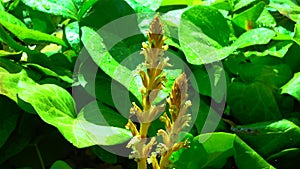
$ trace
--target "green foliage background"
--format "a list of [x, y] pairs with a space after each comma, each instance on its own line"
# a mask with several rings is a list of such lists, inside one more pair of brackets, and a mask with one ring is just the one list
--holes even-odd
[[[128, 120], [118, 113], [110, 92], [112, 82], [116, 83], [119, 90], [129, 90], [131, 101], [139, 102], [141, 97], [139, 90], [140, 84], [136, 81], [126, 84], [127, 79], [135, 79], [136, 66], [143, 61], [142, 57], [132, 61], [132, 65], [119, 65], [131, 53], [140, 52], [141, 44], [147, 39], [143, 33], [148, 26], [142, 25], [153, 16], [141, 17], [143, 12], [159, 12], [166, 31], [167, 43], [170, 47], [169, 51], [183, 60], [190, 68], [196, 79], [195, 92], [201, 95], [200, 109], [192, 130], [184, 135], [191, 143], [189, 149], [183, 149], [171, 155], [172, 167], [180, 169], [219, 168], [237, 168], [241, 169], [264, 168], [297, 168], [300, 151], [300, 78], [300, 3], [296, 0], [222, 0], [211, 1], [189, 0], [85, 0], [0, 0], [0, 168], [38, 169], [43, 168], [59, 169], [64, 168], [136, 168], [135, 163], [127, 158], [117, 156], [95, 145], [100, 145], [108, 147], [128, 141], [133, 136], [124, 127]], [[97, 34], [97, 30], [112, 21], [127, 15], [136, 15], [135, 21], [125, 24], [122, 30], [137, 29], [139, 34], [122, 40], [108, 49], [112, 36], [118, 36], [119, 29]], [[98, 67], [95, 84], [90, 83], [88, 73], [80, 73], [74, 76], [75, 63], [79, 65], [79, 69], [89, 69], [90, 63]], [[176, 69], [167, 69], [169, 79], [165, 91], [161, 93], [161, 98], [165, 98], [180, 70]], [[214, 133], [203, 133], [202, 129], [205, 123], [219, 123]], [[205, 120], [210, 110], [216, 117], [221, 113], [225, 121], [216, 122], [212, 119]], [[162, 125], [159, 121], [154, 121], [149, 134], [153, 136]], [[77, 101], [72, 98], [72, 88], [84, 96], [84, 100]], [[88, 57], [78, 58], [83, 48], [89, 53]], [[217, 109], [225, 100], [225, 111]], [[237, 125], [227, 124], [228, 120], [233, 122]], [[174, 15], [180, 22], [169, 17]], [[101, 109], [101, 114], [94, 110]], [[211, 102], [216, 106], [210, 107]]]

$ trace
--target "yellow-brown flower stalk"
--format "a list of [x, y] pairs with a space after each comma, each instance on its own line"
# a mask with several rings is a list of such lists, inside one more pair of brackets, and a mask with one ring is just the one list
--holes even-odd
[[[142, 43], [142, 53], [145, 57], [145, 62], [143, 63], [144, 69], [140, 67], [138, 70], [143, 84], [141, 91], [142, 95], [142, 109], [134, 103], [130, 111], [131, 116], [135, 116], [140, 124], [139, 131], [133, 122], [129, 119], [126, 128], [130, 130], [134, 136], [128, 144], [127, 147], [133, 149], [130, 157], [135, 159], [138, 164], [138, 169], [147, 169], [147, 157], [149, 157], [148, 162], [152, 164], [153, 169], [166, 169], [169, 164], [169, 158], [172, 152], [176, 151], [183, 147], [187, 147], [187, 142], [177, 142], [179, 133], [181, 132], [184, 127], [188, 126], [192, 116], [186, 113], [187, 109], [191, 106], [191, 102], [187, 100], [188, 94], [187, 96], [188, 85], [186, 76], [183, 72], [175, 81], [170, 96], [167, 100], [169, 107], [169, 111], [171, 115], [171, 120], [166, 113], [163, 114], [159, 119], [164, 122], [166, 130], [158, 129], [158, 135], [161, 135], [163, 139], [163, 143], [159, 143], [157, 150], [158, 154], [154, 152], [150, 153], [153, 147], [157, 143], [155, 138], [147, 139], [148, 130], [151, 123], [159, 114], [165, 112], [165, 105], [166, 104], [155, 105], [154, 102], [160, 91], [164, 88], [164, 84], [166, 81], [166, 74], [162, 71], [166, 67], [171, 65], [168, 62], [169, 58], [164, 58], [163, 56], [168, 47], [164, 43], [165, 39], [163, 33], [162, 24], [158, 16], [156, 16], [151, 23], [149, 32], [147, 33], [148, 37], [148, 43]], [[157, 155], [161, 155], [160, 164], [157, 160]]]
[[166, 81], [166, 75], [162, 73], [164, 68], [169, 65], [168, 62], [168, 58], [163, 58], [163, 56], [168, 47], [164, 45], [165, 37], [164, 39], [162, 24], [158, 16], [156, 16], [153, 20], [150, 26], [150, 29], [147, 34], [148, 38], [148, 43], [142, 43], [142, 50], [141, 54], [145, 55], [145, 61], [143, 64], [146, 70], [145, 72], [142, 68], [139, 68], [139, 73], [143, 83], [143, 88], [141, 89], [142, 97], [142, 108], [138, 107], [134, 102], [133, 106], [130, 110], [131, 115], [136, 116], [140, 125], [139, 132], [136, 127], [130, 119], [126, 127], [132, 131], [134, 138], [130, 142], [127, 147], [132, 148], [132, 152], [131, 156], [137, 160], [139, 169], [146, 169], [146, 160], [150, 153], [152, 146], [156, 143], [154, 138], [147, 143], [147, 138], [148, 129], [152, 121], [161, 113], [165, 111], [165, 104], [157, 105], [153, 105], [153, 102], [157, 96], [160, 90], [162, 90]]

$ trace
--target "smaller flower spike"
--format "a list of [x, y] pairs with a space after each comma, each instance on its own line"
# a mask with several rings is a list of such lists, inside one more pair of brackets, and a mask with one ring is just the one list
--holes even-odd
[[191, 115], [187, 113], [188, 108], [192, 105], [190, 100], [187, 100], [188, 96], [187, 92], [188, 88], [188, 85], [185, 73], [183, 73], [175, 80], [170, 97], [167, 100], [169, 107], [169, 111], [171, 115], [171, 120], [165, 112], [160, 118], [161, 121], [165, 123], [166, 130], [161, 130], [163, 129], [158, 130], [158, 135], [162, 136], [163, 142], [158, 144], [158, 150], [162, 155], [160, 163], [160, 169], [167, 169], [169, 165], [168, 159], [173, 152], [183, 148], [187, 147], [187, 140], [183, 142], [178, 142], [178, 135], [183, 129], [185, 127], [189, 126], [189, 122], [191, 122]]

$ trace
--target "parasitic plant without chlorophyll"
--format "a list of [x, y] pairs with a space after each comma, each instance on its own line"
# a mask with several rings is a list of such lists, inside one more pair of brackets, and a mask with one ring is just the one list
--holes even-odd
[[[171, 66], [168, 62], [169, 58], [163, 56], [169, 47], [164, 44], [165, 39], [163, 32], [162, 24], [159, 17], [157, 15], [153, 20], [150, 26], [150, 29], [147, 34], [148, 38], [148, 43], [143, 42], [141, 54], [145, 55], [145, 60], [138, 69], [138, 72], [142, 80], [143, 86], [140, 91], [142, 94], [142, 107], [137, 106], [134, 102], [133, 106], [130, 110], [131, 117], [135, 117], [140, 125], [139, 126], [139, 130], [136, 125], [129, 118], [126, 128], [132, 131], [133, 137], [128, 143], [127, 148], [131, 148], [132, 150], [130, 157], [136, 160], [139, 169], [147, 169], [147, 163], [152, 164], [153, 169], [165, 169], [169, 168], [170, 164], [169, 158], [172, 153], [182, 148], [188, 147], [188, 140], [183, 141], [179, 141], [179, 134], [183, 128], [189, 126], [189, 122], [191, 122], [191, 114], [187, 113], [187, 111], [192, 104], [190, 100], [188, 100], [188, 84], [186, 74], [183, 73], [177, 77], [173, 85], [171, 92], [166, 100], [168, 105], [168, 112], [166, 109], [166, 103], [160, 104], [153, 104], [160, 91], [164, 88], [164, 84], [167, 80], [164, 68]], [[165, 125], [165, 130], [161, 129], [157, 130], [157, 134], [161, 139], [161, 141], [154, 137], [147, 139], [147, 133], [152, 121], [160, 114], [160, 119]]]

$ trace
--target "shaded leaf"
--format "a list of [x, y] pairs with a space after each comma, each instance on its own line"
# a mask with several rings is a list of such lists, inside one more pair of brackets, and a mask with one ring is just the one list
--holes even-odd
[[248, 84], [243, 83], [239, 82], [234, 82], [229, 85], [228, 92], [227, 102], [231, 109], [231, 113], [238, 122], [242, 124], [246, 124], [271, 120], [277, 120], [281, 118], [281, 115], [275, 99], [273, 93], [272, 89], [260, 82], [255, 82]]
[[300, 146], [300, 128], [292, 122], [288, 120], [284, 119], [279, 121], [270, 121], [250, 124], [248, 125], [239, 125], [231, 129], [235, 132], [246, 142], [260, 154], [264, 157], [267, 157], [282, 150], [289, 148], [298, 147]]
[[2, 109], [2, 111], [0, 113], [1, 116], [0, 121], [0, 148], [1, 148], [15, 128], [16, 128], [19, 116], [18, 110], [19, 111], [18, 107], [11, 101], [7, 98], [3, 96], [0, 96], [0, 106]]
[[57, 161], [55, 161], [51, 167], [50, 169], [63, 169], [61, 168], [66, 169], [72, 169], [66, 162], [59, 160]]

